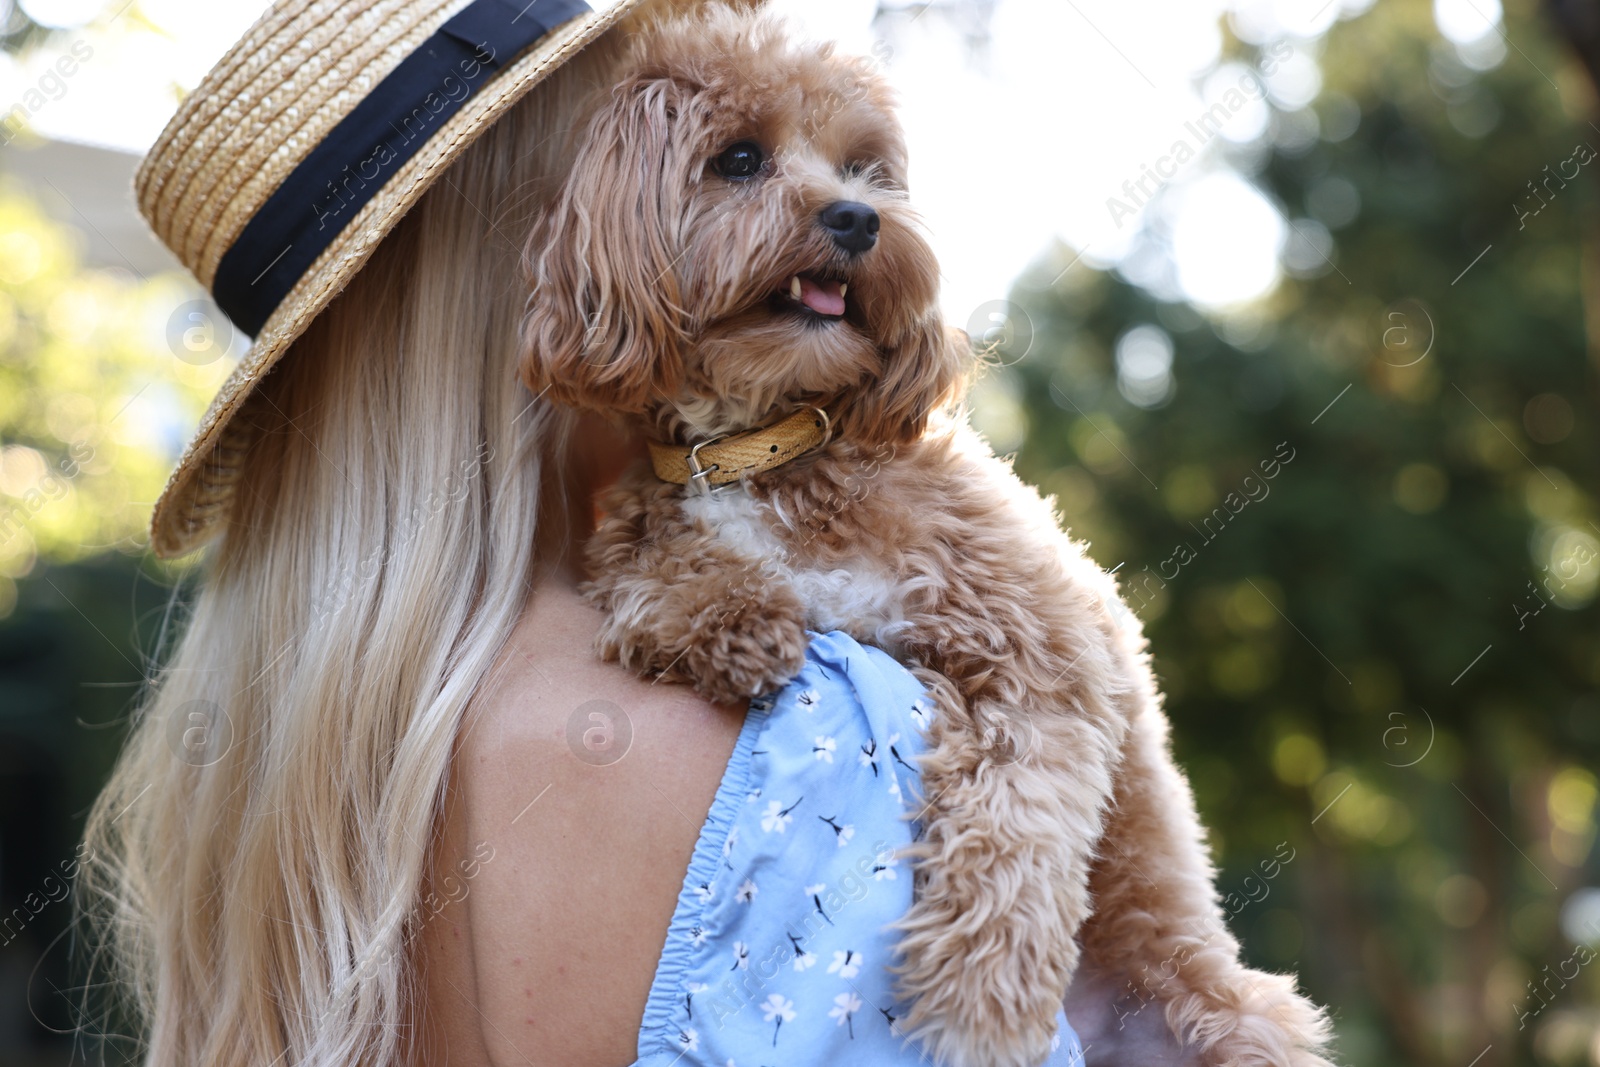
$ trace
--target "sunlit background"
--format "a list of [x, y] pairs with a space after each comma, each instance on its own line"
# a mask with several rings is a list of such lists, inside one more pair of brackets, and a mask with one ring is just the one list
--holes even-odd
[[[1281, 274], [1331, 247], [1327, 227], [1316, 219], [1291, 220], [1247, 180], [1265, 144], [1349, 136], [1357, 115], [1351, 98], [1321, 93], [1323, 36], [1336, 22], [1365, 13], [1372, 0], [1294, 0], [1237, 4], [1167, 0], [1136, 4], [977, 0], [966, 4], [876, 3], [872, 0], [779, 0], [774, 5], [813, 33], [878, 56], [903, 92], [918, 198], [943, 252], [951, 313], [1005, 293], [1016, 274], [1054, 238], [1065, 242], [1097, 269], [1139, 258], [1140, 282], [1214, 308], [1248, 301], [1269, 291]], [[136, 0], [126, 6], [94, 0], [23, 0], [10, 17], [57, 29], [50, 45], [8, 54], [0, 69], [0, 99], [18, 99], [44, 75], [67, 39], [82, 39], [95, 50], [64, 93], [28, 120], [37, 135], [142, 155], [170, 117], [177, 96], [192, 87], [259, 13], [259, 4], [226, 0]], [[1489, 70], [1505, 59], [1499, 0], [1444, 0], [1433, 8], [1438, 32], [1469, 71]], [[1222, 142], [1245, 150], [1230, 155], [1200, 143], [1196, 122], [1244, 77], [1255, 86], [1220, 126]], [[1224, 54], [1223, 15], [1232, 41], [1279, 46], [1285, 54], [1266, 75]], [[1179, 141], [1188, 141], [1195, 156], [1141, 191], [1125, 192]], [[1171, 261], [1158, 264], [1137, 256], [1150, 229], [1170, 237]], [[1488, 132], [1485, 113], [1464, 107], [1457, 124], [1474, 137]], [[1172, 186], [1156, 211], [1143, 210], [1157, 185]], [[1227, 240], [1214, 239], [1218, 217], [1229, 218]]]
[[[1179, 751], [1212, 834], [1226, 911], [1256, 966], [1291, 970], [1336, 1016], [1340, 1062], [1375, 1067], [1600, 1066], [1600, 856], [1595, 852], [1600, 689], [1600, 433], [1600, 281], [1594, 84], [1600, 21], [1574, 3], [1488, 0], [774, 0], [808, 30], [874, 56], [902, 91], [916, 199], [944, 264], [944, 308], [991, 356], [973, 396], [973, 420], [1120, 577], [1152, 640]], [[164, 478], [210, 396], [244, 347], [143, 227], [131, 205], [132, 171], [182, 98], [259, 13], [260, 3], [214, 0], [0, 0], [0, 241], [0, 1064], [124, 1055], [77, 1013], [66, 904], [52, 890], [117, 745], [145, 664], [163, 648], [163, 607], [191, 573], [150, 559], [143, 525]], [[1283, 844], [1297, 857], [1268, 883], [1258, 873]]]

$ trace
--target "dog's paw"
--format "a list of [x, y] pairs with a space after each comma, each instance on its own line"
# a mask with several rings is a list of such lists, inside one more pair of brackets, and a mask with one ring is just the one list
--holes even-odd
[[808, 643], [802, 606], [794, 598], [772, 597], [763, 602], [739, 601], [708, 617], [681, 656], [677, 669], [691, 681], [696, 691], [715, 703], [738, 704], [752, 697], [776, 691], [800, 672]]
[[1047, 893], [1014, 892], [1024, 872], [1002, 863], [999, 869], [971, 870], [972, 878], [941, 882], [937, 877], [922, 888], [910, 912], [895, 925], [904, 931], [897, 950], [905, 959], [899, 970], [898, 992], [912, 1004], [900, 1027], [919, 1042], [934, 1062], [949, 1067], [1035, 1067], [1048, 1057], [1068, 978], [1077, 964], [1078, 948], [1062, 929], [1053, 898]]
[[897, 1030], [915, 1039], [932, 1063], [945, 1067], [1037, 1067], [1047, 1059], [1057, 1034], [1056, 1017], [1062, 1006], [1057, 998], [1039, 995], [1039, 989], [997, 989], [997, 985], [1017, 977], [989, 974], [990, 967], [963, 962], [959, 977], [950, 975], [945, 989], [960, 988], [959, 997], [932, 997], [927, 989], [906, 1018], [896, 1023]]
[[1292, 977], [1233, 967], [1234, 973], [1172, 1002], [1165, 1013], [1175, 1032], [1187, 1035], [1191, 1043], [1200, 1046], [1199, 1061], [1207, 1067], [1334, 1067], [1323, 1055], [1332, 1032], [1325, 1012], [1299, 993]]

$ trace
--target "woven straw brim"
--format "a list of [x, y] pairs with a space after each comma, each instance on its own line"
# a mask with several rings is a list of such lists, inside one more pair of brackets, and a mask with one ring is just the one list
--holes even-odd
[[[179, 110], [141, 167], [135, 181], [139, 205], [154, 229], [209, 289], [220, 258], [253, 214], [310, 148], [402, 58], [439, 28], [449, 13], [437, 4], [388, 0], [334, 3], [303, 1], [275, 6], [219, 63]], [[337, 295], [422, 195], [480, 134], [563, 62], [647, 0], [620, 0], [611, 7], [555, 28], [472, 96], [348, 223], [278, 305], [213, 400], [154, 507], [150, 529], [152, 550], [167, 559], [195, 550], [217, 533], [231, 503], [248, 437], [232, 419], [258, 382]], [[317, 10], [336, 8], [342, 17], [336, 26]]]

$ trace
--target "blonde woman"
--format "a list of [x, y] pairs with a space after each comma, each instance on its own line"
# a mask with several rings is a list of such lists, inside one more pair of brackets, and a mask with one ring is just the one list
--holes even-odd
[[[591, 647], [600, 617], [576, 595], [595, 494], [644, 453], [642, 442], [544, 401], [517, 385], [523, 242], [568, 161], [571, 129], [631, 35], [660, 14], [698, 10], [700, 0], [278, 0], [185, 103], [141, 169], [137, 191], [145, 217], [255, 343], [212, 406], [156, 508], [151, 542], [171, 557], [209, 545], [203, 586], [90, 820], [79, 896], [101, 935], [98, 959], [138, 1020], [142, 1063], [239, 1067], [432, 1064], [609, 1067], [702, 1063], [728, 1034], [759, 1034], [759, 1062], [917, 1063], [923, 1054], [896, 1030], [884, 950], [842, 944], [824, 957], [809, 931], [777, 946], [729, 942], [731, 981], [717, 987], [672, 972], [676, 940], [699, 948], [719, 936], [683, 919], [719, 892], [697, 870], [730, 879], [734, 774], [773, 703], [723, 707], [596, 660]], [[860, 870], [858, 881], [798, 886], [816, 928], [875, 930], [907, 905], [910, 888], [883, 842], [851, 841], [865, 813], [828, 811], [805, 824]], [[1160, 1010], [1132, 1010], [1114, 962], [1097, 961], [1071, 991], [1072, 1018], [1094, 1063], [1209, 1063], [1179, 1048]], [[917, 752], [910, 728], [898, 748], [858, 745], [857, 773], [897, 785]], [[913, 714], [909, 673], [851, 642], [828, 651], [868, 671]], [[809, 1014], [778, 971], [846, 983]], [[749, 872], [729, 895], [737, 907], [775, 890]], [[1083, 1062], [1065, 1018], [1049, 1063]], [[846, 714], [885, 715], [859, 688], [840, 697]], [[772, 800], [764, 827], [784, 833], [795, 810]], [[778, 700], [824, 699], [797, 680]]]

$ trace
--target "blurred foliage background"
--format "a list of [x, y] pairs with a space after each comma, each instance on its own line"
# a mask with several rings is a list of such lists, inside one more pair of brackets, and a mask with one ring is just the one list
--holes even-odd
[[[1383, 0], [1318, 39], [1321, 90], [1306, 108], [1275, 107], [1260, 138], [1219, 145], [1217, 164], [1253, 183], [1289, 222], [1280, 283], [1244, 306], [1196, 308], [1173, 285], [1173, 234], [1153, 211], [1117, 267], [1101, 271], [1064, 246], [1020, 279], [992, 336], [995, 363], [974, 394], [975, 421], [1048, 493], [1100, 563], [1116, 570], [1151, 639], [1183, 761], [1212, 834], [1226, 906], [1256, 965], [1299, 971], [1304, 986], [1336, 1013], [1340, 1062], [1371, 1067], [1600, 1066], [1600, 926], [1600, 854], [1594, 849], [1600, 737], [1600, 424], [1600, 290], [1593, 88], [1557, 23], [1528, 2], [1505, 7], [1506, 48], [1486, 58], [1446, 42], [1424, 0]], [[164, 638], [159, 624], [185, 573], [149, 558], [142, 527], [179, 443], [228, 368], [183, 311], [198, 294], [177, 275], [87, 255], [88, 229], [42, 211], [38, 190], [9, 176], [28, 131], [0, 152], [0, 1063], [66, 1063], [75, 1023], [67, 905], [52, 890], [119, 742], [127, 707]], [[15, 11], [4, 25], [6, 48], [25, 51], [49, 36]], [[1247, 67], [1264, 61], [1259, 49], [1231, 35], [1229, 58]], [[158, 418], [125, 419], [134, 404], [154, 405]]]
[[[1177, 738], [1237, 908], [1233, 924], [1259, 966], [1299, 970], [1304, 986], [1336, 1012], [1341, 1062], [1366, 1065], [1600, 1064], [1600, 969], [1580, 944], [1600, 945], [1595, 810], [1600, 733], [1600, 525], [1596, 412], [1600, 319], [1594, 156], [1600, 141], [1582, 68], [1529, 6], [1505, 12], [1512, 53], [1488, 70], [1474, 70], [1437, 31], [1427, 4], [1384, 3], [1328, 32], [1313, 117], [1276, 112], [1263, 140], [1226, 151], [1291, 222], [1283, 282], [1256, 305], [1209, 317], [1158, 296], [1165, 280], [1136, 253], [1110, 274], [1086, 270], [1066, 248], [1020, 281], [977, 414], [992, 436], [1013, 441], [1019, 473], [1048, 490], [1101, 565], [1115, 568], [1150, 637]], [[1259, 868], [1287, 840], [1297, 858], [1267, 884]], [[1159, 224], [1141, 237], [1161, 252]]]
[[[131, 168], [116, 153], [52, 144], [11, 111], [0, 116], [0, 482], [0, 1065], [62, 1064], [98, 1051], [96, 1042], [74, 1038], [81, 1019], [81, 971], [72, 961], [71, 902], [63, 898], [85, 815], [119, 748], [127, 711], [158, 643], [160, 623], [180, 572], [148, 557], [143, 525], [184, 437], [227, 372], [226, 340], [195, 334], [190, 302], [200, 295], [190, 282], [95, 222], [105, 199], [126, 199]], [[10, 52], [58, 61], [59, 34], [6, 3], [0, 5], [0, 36]], [[85, 172], [119, 162], [114, 174]], [[22, 84], [37, 85], [35, 69]]]
[[122, 268], [83, 266], [76, 231], [47, 217], [28, 194], [0, 183], [0, 828], [0, 1063], [22, 1065], [47, 1048], [56, 1064], [63, 1034], [75, 1025], [66, 1001], [51, 990], [71, 987], [64, 935], [71, 912], [50, 879], [71, 856], [85, 815], [119, 747], [125, 711], [143, 677], [175, 572], [147, 556], [143, 525], [171, 464], [170, 442], [150, 439], [142, 423], [121, 419], [131, 405], [153, 393], [194, 421], [219, 383], [224, 361], [197, 368], [172, 357], [165, 336], [171, 311], [185, 299], [188, 287], [175, 277], [143, 279]]

